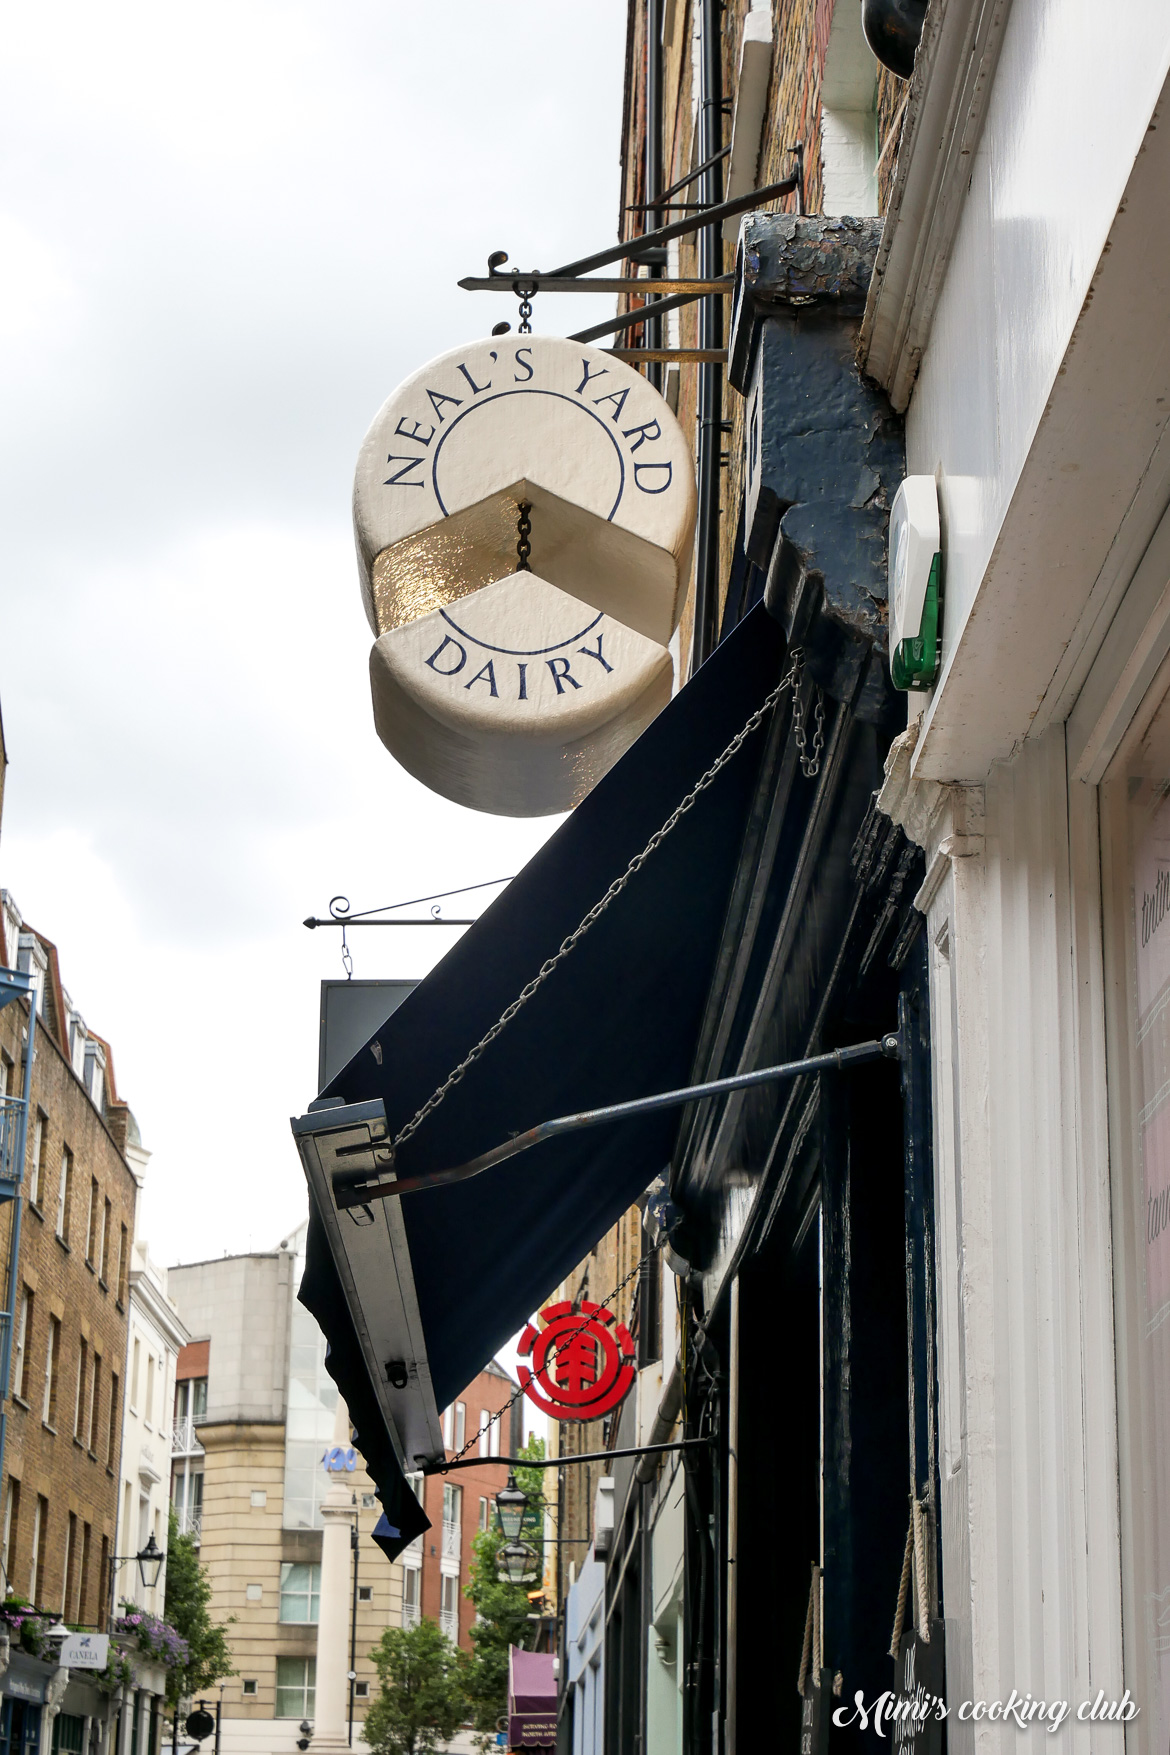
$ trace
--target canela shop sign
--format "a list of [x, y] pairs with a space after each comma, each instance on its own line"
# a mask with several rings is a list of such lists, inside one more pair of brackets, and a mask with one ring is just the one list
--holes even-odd
[[543, 1328], [530, 1323], [519, 1340], [518, 1351], [521, 1361], [517, 1371], [523, 1392], [538, 1407], [556, 1420], [592, 1421], [611, 1411], [625, 1398], [635, 1379], [635, 1347], [629, 1331], [608, 1309], [586, 1300], [577, 1308], [568, 1300], [547, 1306], [538, 1316]]
[[354, 482], [354, 523], [364, 604], [375, 638], [370, 665], [375, 724], [382, 741], [406, 768], [438, 792], [475, 808], [516, 815], [547, 814], [576, 804], [669, 699], [674, 676], [668, 642], [679, 621], [689, 570], [695, 511], [694, 469], [682, 430], [666, 403], [642, 376], [612, 356], [564, 339], [522, 336], [479, 341], [435, 359], [397, 389], [377, 415], [362, 446]]

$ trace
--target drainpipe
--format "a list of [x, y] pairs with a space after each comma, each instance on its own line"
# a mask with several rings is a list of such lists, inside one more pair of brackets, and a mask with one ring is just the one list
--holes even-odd
[[[707, 659], [715, 645], [718, 602], [719, 539], [722, 430], [722, 366], [714, 362], [699, 365], [698, 406], [698, 504], [695, 605], [691, 674]], [[702, 0], [700, 54], [701, 88], [699, 162], [710, 161], [723, 147], [721, 12], [720, 0]], [[699, 301], [699, 348], [716, 350], [724, 345], [722, 299], [711, 297]], [[722, 272], [721, 226], [712, 224], [699, 230], [699, 277], [712, 278]], [[699, 182], [699, 200], [713, 205], [721, 200], [721, 165], [712, 165]]]
[[6, 1405], [9, 1397], [13, 1331], [15, 1321], [23, 1204], [22, 1192], [35, 1044], [37, 994], [31, 980], [28, 991], [29, 1013], [21, 1106], [16, 1119], [16, 1131], [11, 1167], [17, 1190], [14, 1198], [6, 1293], [7, 1308], [0, 1345], [0, 1493], [3, 1489], [6, 1439]]
[[[663, 0], [646, 0], [646, 54], [644, 170], [645, 201], [655, 198], [664, 186], [662, 155], [662, 46]], [[655, 318], [646, 324], [646, 346], [660, 349], [664, 344], [662, 318]], [[662, 391], [665, 369], [664, 362], [647, 362], [646, 374], [649, 381], [657, 390]], [[656, 229], [664, 220], [660, 209], [645, 214], [644, 229]], [[660, 278], [662, 271], [658, 266], [650, 266], [650, 278]]]

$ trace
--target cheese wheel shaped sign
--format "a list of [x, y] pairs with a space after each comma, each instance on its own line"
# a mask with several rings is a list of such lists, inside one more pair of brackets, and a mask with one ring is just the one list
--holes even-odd
[[527, 571], [496, 581], [453, 605], [380, 635], [370, 655], [375, 724], [382, 741], [417, 778], [458, 803], [504, 815], [551, 814], [579, 801], [670, 699], [673, 668], [668, 650]]
[[[682, 431], [664, 400], [636, 371], [601, 351], [559, 338], [520, 336], [477, 341], [434, 360], [400, 387], [378, 413], [360, 452], [354, 488], [354, 521], [364, 602], [376, 639], [371, 661], [376, 726], [383, 741], [404, 766], [432, 788], [471, 807], [513, 815], [547, 814], [576, 804], [669, 699], [673, 668], [666, 648], [679, 620], [689, 572], [695, 513], [694, 465]], [[530, 571], [518, 565], [518, 523], [525, 510]]]

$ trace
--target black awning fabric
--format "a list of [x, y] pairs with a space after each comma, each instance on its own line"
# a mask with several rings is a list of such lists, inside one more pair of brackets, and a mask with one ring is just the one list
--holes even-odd
[[[454, 1166], [545, 1119], [682, 1085], [688, 1080], [763, 744], [760, 727], [577, 946], [401, 1149], [397, 1163], [403, 1175]], [[477, 922], [334, 1080], [325, 1093], [351, 1103], [381, 1097], [393, 1135], [407, 1122], [513, 1000], [669, 815], [779, 680], [785, 652], [780, 628], [760, 605], [749, 614]], [[437, 1406], [448, 1406], [659, 1172], [670, 1156], [680, 1114], [667, 1111], [550, 1140], [468, 1182], [404, 1197], [402, 1205]], [[383, 1492], [389, 1524], [403, 1528], [400, 1477], [388, 1439], [372, 1430], [375, 1406], [328, 1248], [310, 1220], [310, 1261], [301, 1293], [331, 1342], [330, 1366], [359, 1429], [360, 1447]]]

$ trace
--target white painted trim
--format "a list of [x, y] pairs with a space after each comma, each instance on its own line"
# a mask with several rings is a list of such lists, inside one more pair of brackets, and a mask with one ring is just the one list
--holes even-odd
[[980, 137], [1011, 0], [932, 0], [927, 13], [907, 100], [895, 172], [859, 344], [859, 359], [863, 369], [885, 387], [896, 410], [904, 411], [909, 402], [921, 357], [928, 341], [936, 305], [967, 191], [973, 155]]
[[[748, 193], [757, 186], [757, 177], [773, 51], [771, 8], [754, 7], [745, 17], [731, 133], [731, 151], [729, 157], [725, 199], [731, 200]], [[723, 233], [725, 242], [736, 243], [739, 234], [740, 217], [724, 220]]]

